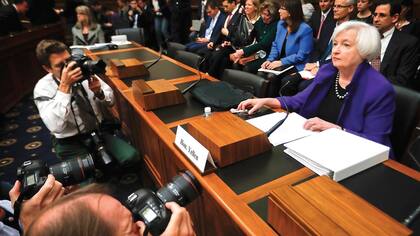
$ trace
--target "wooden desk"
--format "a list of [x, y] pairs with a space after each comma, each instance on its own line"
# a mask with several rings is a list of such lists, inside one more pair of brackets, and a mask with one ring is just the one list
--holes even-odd
[[[186, 94], [187, 103], [147, 112], [135, 102], [130, 86], [132, 79], [122, 80], [114, 77], [106, 78], [116, 94], [118, 115], [123, 123], [125, 131], [142, 154], [144, 158], [146, 169], [158, 187], [166, 183], [180, 170], [189, 169], [196, 177], [204, 190], [199, 198], [187, 207], [192, 216], [196, 229], [197, 235], [276, 235], [276, 232], [265, 222], [266, 207], [265, 200], [269, 192], [280, 187], [293, 184], [313, 175], [313, 172], [303, 166], [288, 156], [283, 151], [284, 147], [279, 146], [268, 152], [223, 168], [219, 168], [216, 172], [205, 176], [201, 176], [173, 143], [175, 139], [175, 129], [177, 125], [183, 125], [201, 116], [203, 111], [203, 106]], [[151, 68], [151, 75], [148, 79], [164, 78], [180, 88], [185, 88], [192, 81], [197, 79], [196, 70], [163, 55], [161, 61]], [[155, 51], [139, 46], [137, 47], [104, 52], [88, 53], [91, 57], [104, 59], [136, 56], [147, 63], [151, 63], [158, 55]], [[417, 175], [419, 173], [400, 168], [404, 173]], [[398, 165], [390, 164], [390, 168], [399, 169]], [[210, 76], [202, 75], [205, 79], [214, 80]], [[177, 67], [176, 71], [165, 71]]]

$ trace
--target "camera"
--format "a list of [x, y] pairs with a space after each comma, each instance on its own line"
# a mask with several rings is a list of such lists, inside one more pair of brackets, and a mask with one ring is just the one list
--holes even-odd
[[17, 172], [17, 177], [22, 183], [22, 194], [24, 195], [24, 199], [28, 199], [35, 195], [44, 184], [47, 178], [48, 174], [52, 174], [56, 180], [63, 184], [63, 186], [68, 186], [77, 184], [95, 175], [95, 168], [92, 156], [88, 154], [88, 155], [82, 157], [78, 157], [52, 165], [48, 167], [45, 161], [39, 160], [29, 160], [24, 162], [21, 167], [18, 167]]
[[75, 61], [76, 63], [75, 67], [80, 67], [83, 77], [83, 81], [84, 79], [88, 79], [93, 75], [99, 73], [105, 73], [106, 63], [102, 60], [95, 61], [81, 53], [77, 51], [76, 52], [72, 52], [72, 54], [70, 58], [65, 61], [68, 63], [72, 61]]
[[181, 206], [185, 206], [197, 198], [201, 190], [200, 185], [191, 172], [185, 171], [176, 176], [165, 186], [159, 189], [156, 193], [148, 189], [140, 189], [129, 195], [125, 203], [127, 207], [132, 212], [134, 220], [140, 220], [144, 222], [148, 231], [153, 235], [159, 235], [164, 231], [168, 224], [171, 217], [171, 212], [165, 207], [165, 203], [170, 202], [176, 202]]

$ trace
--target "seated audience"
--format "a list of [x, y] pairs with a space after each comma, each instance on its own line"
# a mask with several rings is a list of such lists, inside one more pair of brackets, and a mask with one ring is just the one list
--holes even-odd
[[154, 21], [154, 26], [155, 36], [157, 41], [157, 45], [162, 45], [162, 43], [168, 40], [170, 36], [169, 31], [169, 27], [170, 13], [168, 5], [166, 0], [151, 0], [149, 4], [151, 9], [153, 13]]
[[[283, 88], [283, 95], [291, 96], [304, 89], [312, 82], [311, 78], [315, 76], [320, 66], [321, 65], [329, 62], [331, 58], [331, 53], [332, 45], [331, 36], [336, 26], [342, 23], [350, 20], [354, 7], [353, 8], [354, 0], [336, 0], [334, 5], [334, 1], [319, 2], [320, 9], [323, 13], [323, 15], [319, 12], [316, 12], [310, 22], [311, 27], [314, 29], [314, 36], [315, 40], [314, 44], [314, 48], [309, 57], [309, 63], [305, 63], [304, 71], [309, 72], [312, 76], [303, 78], [299, 73], [296, 73], [285, 77], [282, 81], [282, 86], [289, 82], [289, 84]], [[322, 15], [324, 19], [321, 26]]]
[[[257, 73], [257, 71], [261, 66], [261, 65], [266, 59], [267, 55], [270, 50], [271, 46], [276, 34], [277, 25], [279, 16], [278, 13], [279, 6], [277, 2], [268, 0], [263, 2], [260, 8], [261, 16], [259, 20], [254, 24], [254, 28], [255, 42], [252, 44], [244, 47], [244, 48], [236, 50], [235, 53], [231, 54], [230, 57], [233, 62], [235, 62], [234, 67], [236, 69], [241, 69], [243, 66], [243, 70], [252, 73]], [[258, 53], [263, 53], [264, 57], [263, 57]]]
[[19, 17], [19, 15], [25, 14], [28, 10], [29, 6], [27, 1], [25, 0], [14, 0], [13, 3], [6, 6], [0, 7], [0, 36], [4, 36], [10, 34], [8, 33], [12, 33], [22, 31], [25, 29], [21, 23]]
[[249, 109], [250, 115], [265, 105], [274, 108], [287, 108], [291, 111], [296, 112], [308, 119], [303, 128], [314, 131], [321, 131], [331, 128], [338, 128], [385, 145], [391, 147], [389, 136], [391, 132], [395, 107], [395, 92], [392, 86], [386, 78], [372, 67], [368, 62], [380, 54], [380, 36], [376, 28], [360, 21], [350, 21], [341, 24], [336, 28], [332, 38], [333, 43], [332, 56], [332, 62], [322, 66], [310, 86], [303, 91], [291, 97], [266, 98], [245, 100], [239, 104], [238, 109]]
[[215, 0], [208, 0], [206, 6], [206, 11], [207, 15], [206, 19], [202, 25], [199, 32], [198, 37], [194, 40], [196, 41], [186, 44], [186, 50], [195, 53], [204, 48], [207, 48], [207, 44], [210, 42], [217, 42], [220, 36], [222, 27], [226, 19], [226, 15], [219, 10], [219, 3]]
[[36, 52], [37, 57], [42, 67], [49, 73], [38, 81], [34, 89], [34, 100], [42, 120], [53, 136], [53, 144], [56, 155], [60, 158], [67, 159], [77, 156], [82, 156], [92, 152], [91, 147], [87, 144], [94, 145], [90, 142], [91, 138], [90, 133], [98, 128], [96, 117], [100, 122], [104, 117], [103, 111], [105, 111], [107, 106], [113, 105], [113, 91], [109, 86], [96, 76], [92, 76], [89, 80], [83, 77], [80, 67], [75, 67], [75, 62], [71, 62], [67, 63], [70, 57], [69, 49], [63, 43], [53, 40], [43, 40], [37, 45]]
[[370, 9], [372, 6], [373, 2], [372, 1], [374, 0], [358, 0], [357, 3], [357, 10], [358, 12], [356, 16], [355, 20], [357, 20], [365, 22], [369, 24], [372, 24], [373, 22], [373, 17], [372, 13]]
[[86, 5], [81, 5], [76, 8], [77, 17], [77, 21], [75, 25], [72, 29], [73, 41], [73, 45], [92, 45], [96, 43], [105, 43], [104, 33], [102, 30], [100, 25], [93, 21], [93, 18], [90, 9]]
[[313, 47], [312, 29], [303, 20], [303, 15], [300, 0], [288, 0], [281, 5], [279, 10], [280, 18], [277, 27], [276, 37], [272, 44], [270, 53], [266, 61], [262, 64], [260, 68], [274, 70], [280, 70], [285, 67], [294, 66], [294, 68], [289, 71], [278, 76], [274, 74], [261, 72], [260, 75], [265, 76], [271, 81], [269, 91], [269, 96], [274, 96], [278, 95], [279, 87], [280, 89], [281, 80], [285, 75], [302, 70], [305, 64], [308, 60]]
[[398, 20], [399, 13], [401, 9], [400, 4], [390, 0], [379, 0], [374, 12], [374, 25], [384, 37], [381, 40], [381, 51], [380, 60], [372, 61], [372, 64], [376, 66], [379, 64], [380, 71], [391, 83], [417, 90], [420, 90], [415, 85], [414, 77], [419, 63], [419, 47], [417, 38], [408, 34], [395, 30], [395, 24]]
[[221, 35], [216, 42], [211, 41], [207, 44], [207, 48], [199, 50], [198, 53], [201, 55], [205, 55], [206, 60], [205, 63], [205, 68], [209, 74], [217, 78], [219, 78], [223, 70], [227, 67], [228, 59], [229, 54], [234, 52], [231, 43], [231, 39], [237, 39], [233, 37], [238, 29], [239, 29], [238, 25], [242, 15], [239, 10], [241, 5], [237, 4], [235, 0], [223, 0], [223, 6], [224, 10], [227, 15], [226, 19], [221, 30]]
[[413, 15], [413, 1], [411, 0], [404, 0], [402, 1], [401, 2], [401, 9], [397, 23], [395, 25], [397, 30], [399, 30], [405, 33], [412, 34], [410, 35], [417, 37], [420, 41], [420, 21], [414, 18]]

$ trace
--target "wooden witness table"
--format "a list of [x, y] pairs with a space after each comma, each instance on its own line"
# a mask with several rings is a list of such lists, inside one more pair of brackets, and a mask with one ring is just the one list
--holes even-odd
[[[132, 79], [121, 79], [110, 76], [104, 78], [113, 89], [116, 96], [116, 109], [124, 130], [141, 153], [145, 163], [146, 169], [155, 184], [160, 187], [170, 181], [179, 171], [189, 169], [201, 184], [203, 190], [199, 198], [187, 207], [192, 217], [197, 235], [277, 235], [276, 230], [267, 223], [268, 194], [272, 191], [287, 186], [291, 186], [302, 183], [314, 176], [313, 172], [306, 168], [283, 152], [284, 147], [279, 146], [270, 151], [217, 170], [213, 173], [203, 176], [198, 172], [174, 144], [176, 127], [200, 118], [203, 112], [203, 106], [193, 99], [189, 93], [185, 94], [187, 103], [158, 109], [151, 111], [145, 111], [133, 98], [131, 86]], [[197, 70], [163, 55], [161, 60], [149, 69], [150, 75], [146, 80], [166, 79], [181, 89], [185, 88], [193, 81], [198, 79]], [[158, 56], [157, 52], [137, 44], [110, 51], [86, 52], [93, 59], [101, 58], [106, 61], [113, 59], [138, 58], [147, 65], [152, 63]], [[415, 186], [419, 187], [420, 173], [412, 170], [393, 161], [389, 160], [380, 166], [401, 175], [404, 181], [414, 181]], [[203, 78], [210, 80], [216, 80], [208, 75], [202, 74]], [[355, 179], [356, 183], [347, 183], [351, 189], [352, 184], [360, 186]], [[289, 233], [286, 227], [283, 232]]]

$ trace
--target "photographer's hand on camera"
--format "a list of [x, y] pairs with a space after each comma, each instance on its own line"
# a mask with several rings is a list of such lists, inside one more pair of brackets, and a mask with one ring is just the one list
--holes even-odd
[[[37, 193], [31, 198], [23, 202], [21, 206], [20, 215], [19, 219], [22, 225], [24, 230], [36, 219], [39, 212], [44, 208], [49, 205], [64, 194], [64, 190], [65, 191], [60, 182], [56, 181], [53, 175], [49, 175], [45, 183]], [[13, 206], [21, 193], [20, 191], [21, 187], [21, 183], [18, 181], [16, 181], [12, 189], [10, 190], [9, 195]]]
[[162, 235], [167, 236], [186, 236], [195, 235], [195, 234], [192, 221], [188, 212], [184, 207], [180, 207], [177, 203], [173, 202], [169, 202], [164, 205], [172, 212], [172, 213], [168, 226], [162, 234]]
[[101, 100], [103, 100], [105, 97], [103, 90], [102, 90], [100, 81], [94, 76], [93, 75], [89, 81], [89, 88], [95, 95], [95, 97]]
[[66, 65], [65, 65], [61, 73], [60, 83], [59, 88], [60, 91], [64, 93], [70, 93], [70, 90], [73, 84], [83, 78], [82, 72], [80, 67], [75, 67], [76, 63], [76, 62], [73, 61]]

